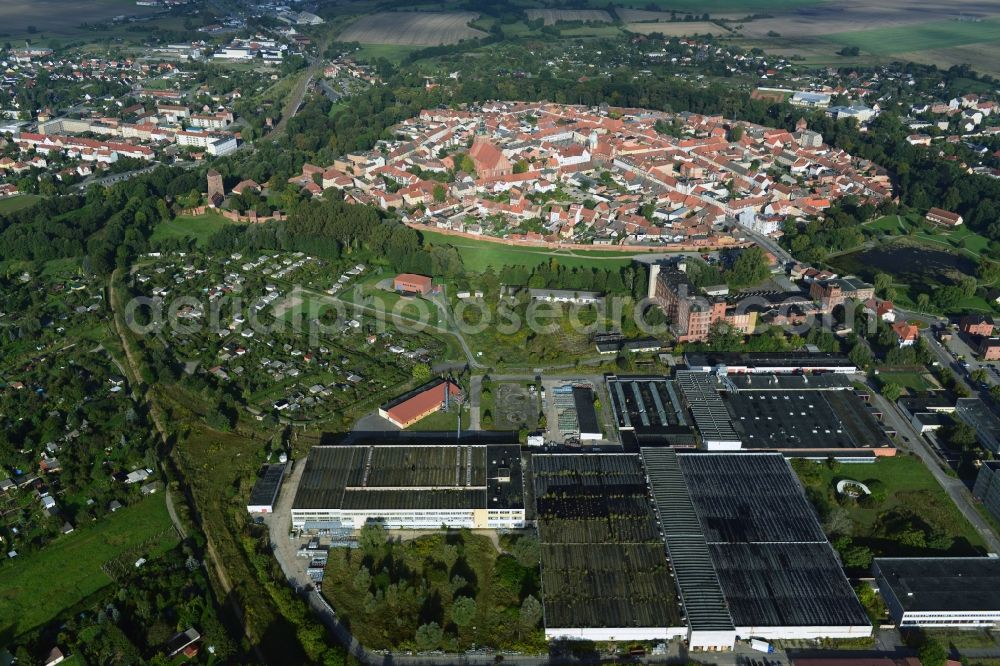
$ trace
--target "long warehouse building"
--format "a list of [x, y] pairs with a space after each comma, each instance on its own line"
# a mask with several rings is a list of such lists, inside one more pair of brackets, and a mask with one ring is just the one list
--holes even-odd
[[302, 530], [307, 523], [338, 523], [360, 529], [368, 521], [380, 522], [390, 529], [437, 529], [443, 526], [455, 528], [521, 528], [525, 522], [524, 495], [519, 445], [374, 445], [316, 446], [310, 450], [291, 510], [293, 528]]
[[779, 453], [681, 454], [666, 448], [642, 448], [641, 453], [680, 592], [691, 628], [690, 648], [721, 649], [734, 638], [791, 639], [851, 638], [871, 636], [871, 625], [788, 462]]

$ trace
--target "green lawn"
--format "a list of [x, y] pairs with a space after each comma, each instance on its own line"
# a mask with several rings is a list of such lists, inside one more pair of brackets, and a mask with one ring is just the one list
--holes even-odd
[[211, 212], [198, 216], [179, 216], [170, 221], [158, 223], [151, 236], [151, 241], [155, 242], [171, 238], [193, 238], [199, 246], [204, 246], [209, 238], [223, 227], [231, 222], [217, 213]]
[[[457, 431], [458, 419], [458, 412], [453, 405], [451, 409], [447, 412], [441, 411], [436, 412], [428, 416], [407, 428], [408, 431], [421, 431], [426, 432], [441, 431], [453, 433]], [[469, 418], [467, 413], [462, 413], [462, 426], [464, 430], [469, 428]]]
[[979, 22], [968, 22], [953, 20], [929, 22], [897, 27], [834, 33], [826, 36], [826, 40], [846, 46], [857, 47], [865, 52], [877, 55], [885, 55], [958, 46], [996, 40], [1000, 24], [995, 20], [986, 20]]
[[13, 197], [0, 199], [0, 214], [9, 214], [28, 207], [36, 203], [42, 199], [41, 196], [30, 194], [22, 194]]
[[892, 383], [910, 391], [917, 392], [922, 392], [931, 389], [932, 387], [920, 372], [898, 372], [891, 371], [887, 372], [880, 372], [878, 378], [881, 386]]
[[447, 235], [431, 231], [419, 230], [427, 244], [449, 244], [455, 246], [462, 258], [465, 267], [469, 272], [476, 273], [485, 271], [490, 266], [497, 270], [506, 265], [535, 266], [547, 262], [550, 257], [555, 258], [562, 266], [575, 267], [616, 269], [629, 265], [636, 253], [623, 251], [579, 250], [555, 250], [539, 247], [512, 246], [492, 242]]
[[113, 581], [102, 569], [103, 564], [131, 550], [135, 550], [135, 559], [163, 553], [178, 544], [178, 538], [171, 526], [163, 494], [156, 494], [140, 502], [108, 515], [95, 524], [78, 526], [77, 531], [60, 538], [37, 553], [20, 557], [0, 568], [0, 635], [10, 631], [16, 636], [51, 619], [64, 609], [69, 608]]
[[[876, 556], [929, 556], [937, 554], [967, 555], [985, 552], [985, 545], [976, 530], [964, 517], [919, 458], [901, 453], [892, 458], [882, 458], [871, 464], [835, 465], [805, 461], [794, 461], [793, 466], [827, 526], [828, 533], [835, 516], [841, 512], [846, 513], [846, 523], [842, 519], [836, 532], [849, 535], [855, 542], [870, 547]], [[886, 500], [870, 507], [851, 500], [839, 505], [835, 497], [834, 487], [840, 479], [851, 479], [863, 482], [880, 481], [886, 490]], [[929, 545], [905, 545], [898, 542], [899, 535], [911, 526], [917, 526], [931, 533], [941, 534], [951, 539], [951, 547], [942, 551]]]
[[876, 231], [893, 235], [907, 235], [936, 249], [963, 251], [978, 258], [989, 246], [989, 239], [973, 231], [964, 225], [951, 230], [936, 226], [924, 220], [922, 216], [912, 213], [906, 216], [888, 215], [862, 225], [869, 232]]

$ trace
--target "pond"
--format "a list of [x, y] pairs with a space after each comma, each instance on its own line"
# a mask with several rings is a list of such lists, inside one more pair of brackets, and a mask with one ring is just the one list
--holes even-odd
[[831, 266], [843, 274], [854, 274], [869, 282], [873, 281], [876, 273], [883, 272], [893, 276], [894, 281], [911, 284], [919, 284], [933, 281], [949, 284], [954, 283], [956, 274], [976, 275], [976, 264], [971, 258], [954, 253], [901, 243], [896, 243], [836, 257], [830, 261]]

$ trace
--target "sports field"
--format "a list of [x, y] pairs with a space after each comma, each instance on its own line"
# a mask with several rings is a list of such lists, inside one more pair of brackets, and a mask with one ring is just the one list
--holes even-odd
[[629, 252], [592, 250], [557, 250], [520, 246], [513, 246], [446, 235], [430, 231], [420, 230], [426, 244], [449, 244], [455, 246], [462, 258], [466, 270], [473, 272], [481, 272], [491, 265], [496, 271], [505, 265], [516, 266], [535, 266], [547, 262], [550, 257], [555, 258], [561, 265], [569, 267], [603, 268], [610, 269], [619, 268], [630, 264], [635, 253]]
[[159, 223], [153, 230], [150, 240], [155, 242], [171, 238], [193, 238], [199, 246], [204, 246], [209, 238], [224, 226], [232, 223], [217, 213], [210, 212], [199, 216], [179, 216], [172, 220]]
[[975, 22], [971, 21], [948, 20], [920, 23], [904, 26], [833, 33], [825, 38], [842, 46], [857, 47], [863, 52], [879, 55], [886, 55], [923, 50], [946, 48], [983, 42], [997, 41], [1000, 36], [1000, 21], [993, 19]]
[[126, 554], [131, 561], [164, 553], [179, 542], [167, 512], [163, 493], [153, 495], [135, 504], [108, 515], [95, 524], [79, 526], [77, 531], [59, 538], [40, 552], [19, 557], [0, 566], [0, 635], [18, 635], [53, 618], [61, 611], [74, 605], [113, 581], [102, 569], [102, 564]]

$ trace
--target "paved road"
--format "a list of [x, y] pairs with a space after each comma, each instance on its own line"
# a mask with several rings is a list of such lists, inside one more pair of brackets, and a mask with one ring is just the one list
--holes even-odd
[[131, 171], [113, 174], [99, 178], [94, 178], [90, 177], [76, 185], [77, 189], [83, 190], [93, 185], [109, 186], [122, 181], [127, 180], [133, 177], [151, 172], [161, 164], [154, 163], [146, 167]]
[[978, 511], [975, 505], [975, 500], [964, 483], [958, 479], [947, 474], [942, 467], [940, 459], [927, 442], [910, 424], [895, 405], [880, 395], [869, 380], [873, 403], [883, 412], [885, 421], [908, 441], [903, 442], [901, 447], [918, 455], [961, 512], [983, 538], [990, 552], [1000, 553], [1000, 540], [989, 524]]
[[483, 375], [473, 375], [470, 380], [470, 391], [469, 402], [470, 416], [469, 429], [475, 431], [481, 430], [480, 415], [480, 405]]

